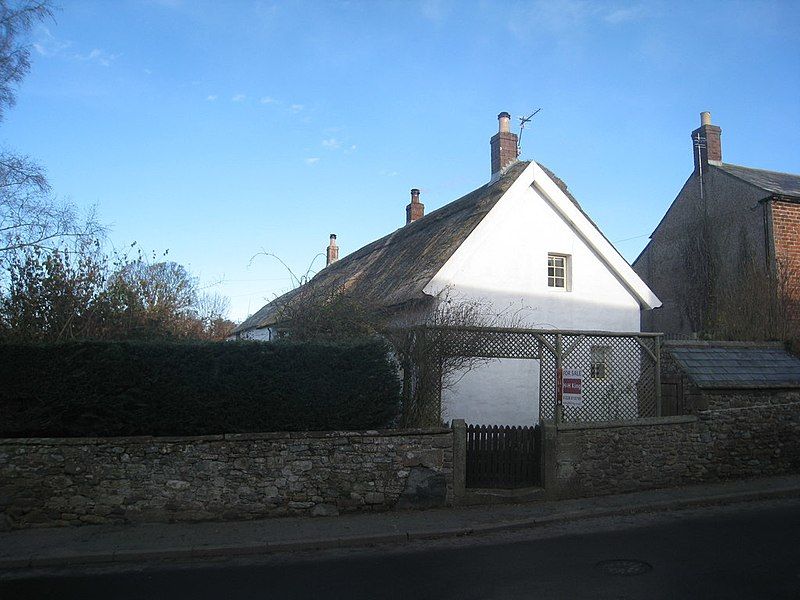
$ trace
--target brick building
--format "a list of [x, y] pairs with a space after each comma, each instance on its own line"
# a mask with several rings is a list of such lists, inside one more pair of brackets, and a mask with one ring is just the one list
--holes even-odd
[[642, 313], [642, 329], [677, 334], [706, 333], [730, 337], [773, 338], [796, 334], [800, 323], [800, 176], [740, 166], [722, 162], [721, 128], [711, 123], [711, 114], [705, 111], [701, 116], [701, 126], [691, 133], [694, 170], [650, 237], [650, 241], [632, 267], [662, 301], [662, 308]]

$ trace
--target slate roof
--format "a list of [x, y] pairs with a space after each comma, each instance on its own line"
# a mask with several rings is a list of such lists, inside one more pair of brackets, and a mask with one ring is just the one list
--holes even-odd
[[726, 163], [719, 163], [714, 166], [731, 175], [772, 193], [782, 195], [800, 197], [800, 175], [757, 169]]
[[664, 348], [697, 387], [705, 389], [753, 389], [800, 388], [800, 360], [787, 352], [780, 343], [714, 342], [667, 342]]

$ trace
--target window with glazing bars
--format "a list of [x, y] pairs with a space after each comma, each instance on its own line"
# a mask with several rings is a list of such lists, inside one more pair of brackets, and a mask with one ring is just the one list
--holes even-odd
[[567, 257], [562, 255], [548, 254], [548, 287], [564, 289], [567, 290]]
[[591, 371], [591, 377], [595, 379], [607, 379], [610, 373], [610, 367], [611, 347], [607, 346], [592, 346], [590, 351]]

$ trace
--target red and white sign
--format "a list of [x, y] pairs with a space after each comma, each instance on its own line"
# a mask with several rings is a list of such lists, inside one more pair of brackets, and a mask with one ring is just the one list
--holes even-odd
[[572, 369], [564, 368], [562, 378], [562, 405], [567, 406], [578, 407], [582, 406], [582, 369]]

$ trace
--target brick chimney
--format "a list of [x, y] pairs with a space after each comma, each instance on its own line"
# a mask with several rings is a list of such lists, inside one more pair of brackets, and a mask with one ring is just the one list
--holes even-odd
[[336, 244], [337, 235], [332, 233], [330, 237], [329, 245], [326, 250], [326, 266], [327, 266], [337, 261], [339, 257], [339, 248]]
[[411, 190], [411, 201], [406, 208], [406, 225], [421, 218], [424, 216], [424, 204], [420, 203], [420, 189], [415, 188]]
[[493, 136], [490, 141], [491, 151], [491, 171], [493, 180], [505, 168], [516, 161], [518, 156], [518, 136], [510, 131], [510, 114], [506, 112], [501, 112], [498, 116], [499, 126], [498, 133]]
[[710, 161], [722, 162], [721, 133], [721, 128], [711, 124], [711, 112], [705, 111], [700, 114], [701, 118], [701, 126], [691, 133], [692, 140], [694, 163], [694, 167], [697, 172], [701, 164], [705, 168]]

